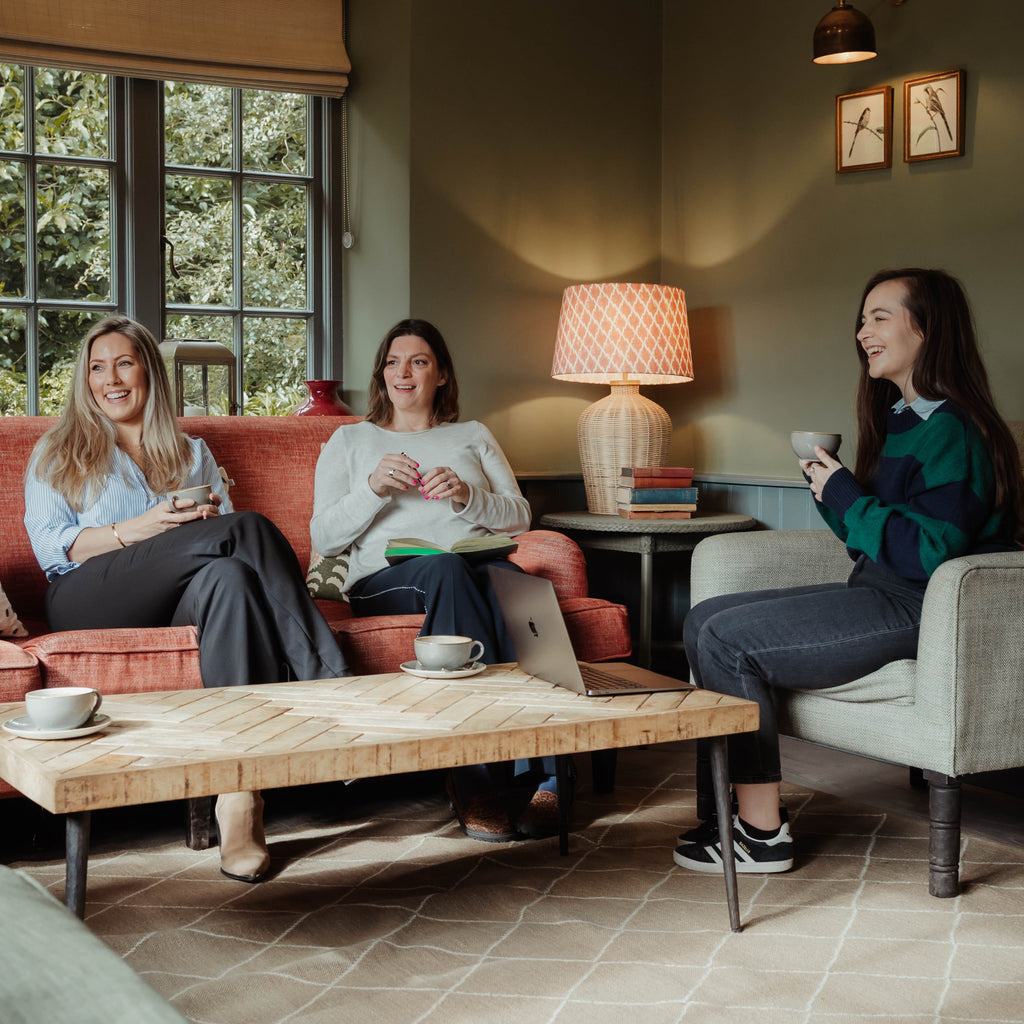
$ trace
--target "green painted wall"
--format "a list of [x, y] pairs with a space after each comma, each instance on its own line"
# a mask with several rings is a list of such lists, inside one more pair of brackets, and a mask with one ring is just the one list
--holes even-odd
[[[817, 66], [810, 59], [812, 29], [830, 4], [775, 0], [769, 4], [734, 4], [665, 3], [663, 253], [665, 282], [686, 288], [692, 318], [696, 381], [675, 389], [667, 407], [676, 425], [675, 447], [707, 472], [796, 477], [787, 437], [791, 428], [841, 431], [850, 438], [846, 458], [852, 462], [856, 366], [852, 326], [864, 281], [880, 266], [942, 266], [962, 279], [971, 298], [997, 399], [1006, 418], [1024, 418], [1024, 365], [1019, 308], [1024, 254], [1024, 67], [1018, 47], [1024, 31], [1024, 8], [1011, 0], [910, 0], [899, 8], [877, 0], [856, 3], [874, 22], [880, 54], [875, 60], [846, 66]], [[909, 164], [903, 161], [903, 80], [957, 68], [966, 68], [966, 156]], [[835, 96], [887, 84], [894, 88], [893, 166], [884, 170], [836, 174], [834, 156]]]
[[[899, 8], [877, 0], [859, 2], [876, 24], [881, 57], [849, 67], [817, 67], [810, 62], [810, 33], [830, 4], [793, 0], [738, 5], [694, 0], [349, 0], [354, 221], [358, 240], [346, 260], [345, 387], [351, 403], [361, 410], [373, 351], [385, 330], [402, 315], [426, 316], [441, 325], [456, 355], [466, 415], [489, 423], [519, 472], [578, 471], [575, 418], [604, 388], [551, 381], [549, 374], [561, 289], [583, 280], [660, 280], [686, 289], [695, 348], [695, 382], [645, 391], [669, 410], [676, 428], [672, 460], [692, 463], [705, 473], [795, 478], [787, 432], [796, 427], [851, 432], [855, 367], [851, 326], [863, 281], [879, 266], [914, 263], [943, 266], [962, 277], [971, 295], [998, 400], [1007, 418], [1024, 419], [1023, 368], [1016, 305], [1023, 265], [1024, 65], [1016, 49], [1024, 27], [1024, 9], [1013, 0], [910, 0]], [[959, 67], [967, 69], [967, 156], [912, 165], [902, 162], [902, 80]], [[835, 95], [883, 84], [894, 86], [896, 142], [892, 169], [836, 176], [833, 145]]]

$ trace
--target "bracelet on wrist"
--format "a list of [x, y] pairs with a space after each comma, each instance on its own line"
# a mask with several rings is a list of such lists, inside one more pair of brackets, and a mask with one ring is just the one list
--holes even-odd
[[118, 532], [114, 523], [110, 523], [110, 527], [115, 537], [122, 548], [126, 548], [127, 546], [120, 536]]

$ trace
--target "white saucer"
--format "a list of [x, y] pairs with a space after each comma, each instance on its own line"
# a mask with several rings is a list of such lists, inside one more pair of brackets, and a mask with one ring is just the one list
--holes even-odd
[[449, 669], [432, 670], [421, 667], [418, 660], [403, 663], [400, 667], [404, 672], [423, 678], [447, 678], [452, 679], [473, 676], [483, 671], [487, 666], [479, 661], [458, 669], [447, 670]]
[[28, 716], [12, 719], [3, 723], [2, 728], [6, 731], [19, 736], [39, 740], [71, 739], [87, 736], [100, 731], [110, 724], [112, 717], [102, 714], [97, 714], [84, 725], [73, 729], [57, 730], [41, 728], [33, 724]]

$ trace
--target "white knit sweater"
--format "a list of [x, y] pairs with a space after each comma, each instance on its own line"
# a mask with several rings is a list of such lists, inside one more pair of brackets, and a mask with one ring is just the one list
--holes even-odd
[[[445, 548], [463, 537], [505, 532], [515, 535], [529, 528], [531, 514], [504, 454], [487, 428], [477, 421], [445, 424], [420, 432], [393, 432], [364, 421], [339, 427], [324, 447], [316, 466], [314, 504], [310, 527], [312, 544], [322, 555], [336, 555], [351, 547], [350, 563], [345, 592], [357, 581], [386, 566], [384, 554], [389, 539], [412, 536], [432, 541]], [[451, 467], [470, 488], [469, 502], [463, 506], [451, 500], [428, 500], [416, 489], [390, 491], [383, 498], [372, 492], [367, 479], [385, 454], [405, 453], [418, 463], [422, 475], [439, 466]]]

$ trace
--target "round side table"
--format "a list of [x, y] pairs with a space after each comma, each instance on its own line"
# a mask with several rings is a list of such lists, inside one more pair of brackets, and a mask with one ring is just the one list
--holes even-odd
[[583, 548], [631, 552], [640, 554], [640, 603], [638, 645], [638, 657], [641, 667], [650, 668], [652, 649], [653, 572], [654, 555], [660, 552], [691, 551], [703, 537], [722, 533], [752, 530], [758, 525], [753, 517], [735, 513], [712, 513], [695, 515], [692, 519], [632, 520], [618, 516], [580, 511], [544, 514], [539, 521], [539, 526], [567, 534]]

